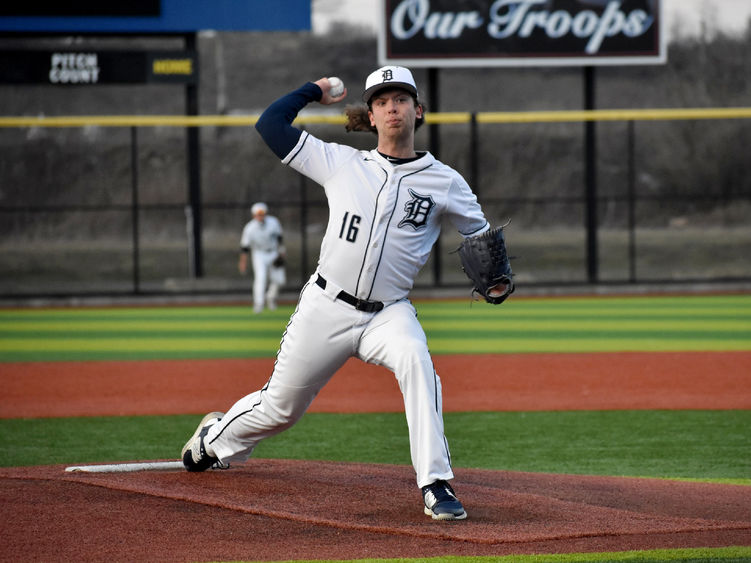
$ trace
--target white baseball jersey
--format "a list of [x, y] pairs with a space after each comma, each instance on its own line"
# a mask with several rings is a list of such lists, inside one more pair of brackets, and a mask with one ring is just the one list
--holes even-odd
[[282, 236], [282, 228], [279, 221], [276, 217], [267, 215], [263, 222], [253, 219], [246, 224], [242, 232], [241, 239], [241, 247], [244, 249], [259, 250], [269, 252], [278, 251], [279, 246], [279, 242]]
[[283, 162], [324, 186], [330, 209], [328, 226], [323, 240], [319, 261], [319, 272], [357, 298], [389, 302], [404, 298], [412, 288], [416, 276], [427, 260], [440, 231], [441, 215], [447, 215], [460, 233], [468, 237], [488, 230], [489, 226], [473, 193], [463, 178], [454, 170], [435, 159], [430, 153], [405, 164], [394, 165], [376, 150], [360, 151], [348, 146], [324, 142], [304, 131], [297, 145]]

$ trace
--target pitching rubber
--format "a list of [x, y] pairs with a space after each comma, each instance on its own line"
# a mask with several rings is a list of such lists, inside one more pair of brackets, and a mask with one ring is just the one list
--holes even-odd
[[149, 462], [127, 463], [73, 466], [66, 467], [65, 472], [104, 473], [137, 472], [140, 471], [160, 471], [185, 470], [182, 461], [163, 461], [161, 462]]

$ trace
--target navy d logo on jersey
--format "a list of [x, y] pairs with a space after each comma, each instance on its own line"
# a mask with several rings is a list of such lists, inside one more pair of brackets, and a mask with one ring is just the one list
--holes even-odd
[[407, 213], [397, 226], [401, 227], [408, 225], [415, 230], [426, 228], [429, 215], [434, 207], [435, 203], [431, 196], [422, 196], [411, 189], [407, 189], [413, 198], [405, 204], [404, 208]]

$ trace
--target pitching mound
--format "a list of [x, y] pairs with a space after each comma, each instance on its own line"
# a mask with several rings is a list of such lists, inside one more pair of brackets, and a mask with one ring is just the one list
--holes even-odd
[[421, 498], [410, 467], [399, 466], [257, 459], [225, 471], [190, 474], [180, 471], [121, 473], [66, 473], [63, 466], [0, 469], [0, 491], [4, 505], [4, 546], [1, 561], [110, 561], [117, 560], [183, 561], [375, 558], [456, 555], [499, 555], [519, 553], [562, 553], [661, 548], [749, 545], [751, 541], [751, 487], [689, 483], [647, 479], [539, 474], [458, 469], [455, 487], [470, 516], [461, 522], [435, 522], [422, 514]]

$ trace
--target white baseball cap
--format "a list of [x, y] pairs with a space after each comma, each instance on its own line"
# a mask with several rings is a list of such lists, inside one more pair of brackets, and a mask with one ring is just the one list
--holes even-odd
[[387, 88], [401, 88], [406, 90], [416, 98], [418, 94], [416, 84], [414, 79], [410, 70], [404, 67], [396, 66], [383, 66], [369, 75], [366, 80], [365, 89], [361, 98], [366, 104], [377, 91]]
[[268, 210], [267, 206], [264, 202], [259, 202], [254, 204], [251, 208], [251, 213], [254, 215], [261, 213], [266, 214]]

